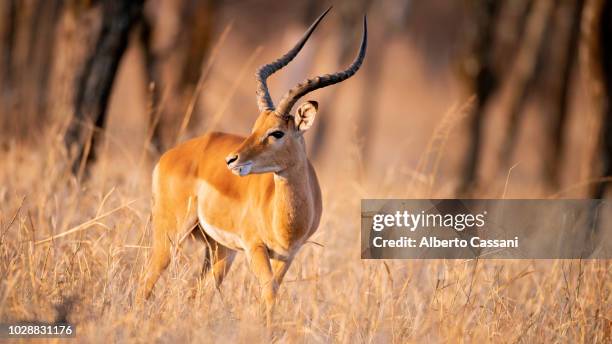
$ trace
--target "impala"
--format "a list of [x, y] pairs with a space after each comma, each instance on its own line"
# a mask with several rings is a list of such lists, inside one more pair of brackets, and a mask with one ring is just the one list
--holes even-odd
[[205, 269], [210, 272], [218, 288], [229, 269], [237, 251], [244, 251], [253, 272], [261, 286], [262, 297], [269, 314], [282, 279], [299, 249], [317, 229], [322, 213], [321, 192], [315, 171], [307, 156], [303, 135], [313, 124], [318, 106], [316, 101], [307, 101], [300, 105], [294, 115], [289, 113], [297, 100], [312, 91], [346, 80], [357, 72], [364, 60], [367, 41], [367, 25], [365, 16], [363, 22], [363, 35], [358, 55], [346, 70], [309, 79], [289, 90], [275, 107], [269, 93], [266, 80], [272, 74], [288, 64], [299, 52], [319, 23], [330, 9], [317, 18], [291, 50], [274, 62], [263, 66], [256, 73], [258, 85], [256, 93], [260, 114], [247, 138], [225, 133], [213, 132], [183, 143], [165, 153], [153, 171], [153, 249], [141, 296], [148, 298], [161, 273], [169, 264], [172, 246], [177, 244], [189, 233], [200, 232], [209, 244]]

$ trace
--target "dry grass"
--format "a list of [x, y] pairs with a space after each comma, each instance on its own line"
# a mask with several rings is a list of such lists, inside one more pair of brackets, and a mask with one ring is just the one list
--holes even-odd
[[[351, 122], [358, 104], [353, 100], [328, 105], [328, 122], [332, 129], [323, 163], [317, 166], [324, 195], [324, 211], [321, 225], [310, 243], [301, 250], [281, 287], [274, 318], [273, 338], [280, 342], [395, 342], [571, 342], [610, 342], [612, 325], [612, 265], [610, 261], [460, 260], [369, 261], [360, 259], [359, 199], [369, 197], [449, 197], [447, 179], [457, 179], [449, 167], [463, 155], [443, 153], [446, 146], [459, 153], [457, 136], [450, 137], [469, 103], [460, 102], [448, 75], [433, 82], [411, 47], [395, 43], [387, 59], [402, 62], [385, 71], [381, 94], [385, 94], [374, 114], [378, 128], [371, 161], [363, 162], [354, 138], [345, 138], [356, 130]], [[87, 182], [79, 185], [70, 174], [59, 130], [49, 129], [28, 142], [0, 141], [0, 323], [25, 320], [56, 321], [65, 309], [67, 320], [76, 325], [79, 342], [269, 342], [259, 301], [259, 287], [240, 254], [219, 292], [210, 282], [198, 280], [204, 252], [202, 243], [188, 241], [176, 254], [170, 266], [156, 286], [153, 299], [143, 305], [134, 304], [135, 293], [150, 249], [150, 174], [153, 162], [147, 160], [146, 107], [139, 90], [144, 83], [137, 51], [131, 49], [127, 57], [115, 89], [101, 157]], [[226, 49], [219, 49], [219, 68], [206, 67], [178, 131], [181, 138], [187, 131], [198, 94], [204, 104], [204, 116], [213, 116], [207, 125], [244, 133], [254, 119], [253, 80], [236, 76], [250, 71], [259, 51], [229, 37]], [[515, 196], [538, 197], [525, 177], [514, 181], [528, 161], [475, 196], [490, 197]], [[323, 48], [315, 71], [327, 70], [329, 52]], [[281, 49], [267, 48], [259, 63], [271, 61]], [[585, 138], [580, 126], [576, 126], [577, 138], [571, 145], [580, 149]], [[57, 122], [66, 121], [68, 111], [57, 104]], [[375, 177], [368, 180], [365, 165], [381, 168]], [[440, 118], [442, 108], [456, 100], [459, 106]], [[578, 182], [554, 196], [563, 196], [585, 185]], [[357, 83], [343, 85], [344, 92], [354, 98]], [[235, 31], [246, 32], [251, 23], [237, 20]], [[277, 79], [273, 89], [280, 93], [287, 86]], [[493, 126], [489, 132], [498, 133], [500, 128]]]
[[[58, 306], [68, 307], [67, 319], [77, 325], [78, 340], [85, 342], [131, 341], [250, 342], [267, 341], [256, 281], [240, 255], [219, 292], [210, 282], [197, 280], [204, 249], [198, 242], [188, 243], [176, 253], [175, 259], [156, 287], [154, 298], [143, 306], [134, 305], [134, 294], [147, 257], [150, 233], [149, 198], [149, 164], [141, 169], [107, 167], [120, 164], [104, 156], [88, 183], [79, 186], [67, 172], [67, 162], [58, 136], [50, 132], [33, 145], [10, 143], [0, 155], [0, 322], [23, 320], [55, 321]], [[535, 261], [531, 260], [497, 261], [364, 261], [359, 258], [359, 199], [368, 195], [366, 187], [345, 175], [342, 182], [323, 184], [325, 209], [322, 225], [312, 240], [323, 245], [306, 245], [296, 259], [281, 289], [275, 314], [274, 338], [283, 342], [477, 342], [609, 342], [612, 317], [612, 266], [609, 261]], [[70, 234], [45, 242], [40, 241], [70, 230]]]

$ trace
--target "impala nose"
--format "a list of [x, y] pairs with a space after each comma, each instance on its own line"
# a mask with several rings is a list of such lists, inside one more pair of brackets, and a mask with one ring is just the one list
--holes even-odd
[[231, 154], [225, 158], [226, 163], [228, 166], [230, 165], [238, 159], [238, 155], [234, 154]]

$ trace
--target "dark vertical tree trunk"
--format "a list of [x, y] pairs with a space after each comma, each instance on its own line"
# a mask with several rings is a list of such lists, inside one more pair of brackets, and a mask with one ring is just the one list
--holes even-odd
[[[599, 176], [609, 177], [612, 176], [612, 44], [612, 1], [606, 0], [602, 6], [599, 22], [599, 28], [597, 28], [599, 51], [600, 56], [594, 57], [600, 62], [600, 67], [603, 90], [601, 97], [602, 122], [599, 140], [601, 142], [596, 162], [599, 166]], [[612, 182], [607, 180], [597, 184], [592, 194], [592, 198], [603, 198], [609, 189]]]
[[494, 70], [494, 58], [493, 54], [495, 39], [494, 35], [498, 16], [500, 11], [500, 2], [493, 0], [489, 0], [478, 4], [476, 18], [477, 31], [472, 52], [470, 58], [475, 59], [477, 66], [476, 72], [468, 77], [471, 78], [476, 97], [476, 103], [471, 116], [469, 127], [469, 140], [466, 161], [463, 169], [462, 180], [458, 193], [464, 193], [475, 184], [480, 160], [481, 152], [482, 125], [486, 107], [492, 95], [496, 90], [498, 86], [498, 78]]
[[[76, 85], [76, 96], [74, 102], [74, 116], [67, 130], [65, 137], [65, 143], [69, 150], [76, 144], [77, 148], [75, 159], [72, 170], [76, 174], [80, 168], [95, 159], [95, 148], [100, 134], [93, 128], [100, 128], [104, 125], [110, 95], [120, 61], [127, 47], [131, 28], [141, 19], [144, 0], [111, 0], [102, 2], [102, 27], [94, 49], [89, 54]], [[85, 149], [85, 140], [91, 136], [91, 153], [87, 153]]]
[[4, 134], [13, 130], [8, 126], [14, 122], [10, 120], [14, 89], [15, 85], [13, 75], [13, 55], [15, 50], [17, 23], [17, 0], [7, 0], [2, 2], [3, 10], [3, 18], [0, 18], [0, 97], [0, 136]]
[[34, 112], [36, 118], [46, 115], [48, 90], [48, 83], [54, 59], [53, 53], [56, 40], [56, 30], [62, 11], [63, 5], [63, 1], [58, 0], [54, 1], [43, 0], [39, 0], [36, 4], [35, 8], [34, 19], [31, 24], [32, 28], [30, 31], [31, 36], [28, 51], [28, 65], [31, 66], [28, 88], [34, 92], [29, 96], [33, 101], [32, 108], [28, 110]]
[[63, 6], [63, 1], [59, 0], [53, 1], [35, 0], [26, 2], [9, 0], [4, 3], [2, 11], [4, 18], [0, 18], [1, 33], [0, 60], [0, 111], [4, 114], [1, 119], [0, 127], [5, 128], [10, 124], [12, 135], [22, 137], [30, 135], [38, 129], [46, 116], [47, 90], [49, 76], [53, 65], [55, 39], [57, 26]]
[[544, 158], [543, 174], [550, 187], [554, 189], [559, 186], [560, 173], [563, 161], [564, 145], [563, 139], [564, 131], [566, 126], [572, 74], [577, 56], [578, 46], [578, 42], [580, 35], [581, 21], [584, 5], [584, 0], [575, 0], [569, 13], [570, 18], [570, 29], [565, 40], [566, 44], [562, 53], [564, 55], [559, 76], [555, 84], [557, 89], [552, 100], [551, 119], [551, 125], [549, 129], [548, 151]]
[[555, 8], [559, 1], [555, 0], [549, 3], [541, 2], [536, 2], [529, 21], [527, 30], [525, 39], [525, 43], [521, 48], [525, 52], [518, 55], [518, 76], [516, 84], [513, 90], [514, 94], [509, 106], [508, 117], [508, 126], [502, 144], [500, 154], [498, 161], [498, 169], [505, 172], [508, 168], [517, 143], [519, 128], [522, 121], [525, 106], [527, 101], [536, 81], [540, 77], [547, 42], [552, 32]]
[[4, 18], [2, 18], [2, 37], [1, 41], [2, 47], [0, 51], [1, 64], [0, 68], [2, 68], [2, 89], [3, 93], [11, 89], [13, 83], [12, 72], [12, 56], [15, 46], [17, 19], [17, 0], [7, 0], [3, 2], [4, 10]]
[[[612, 48], [609, 44], [612, 40], [612, 0], [588, 0], [585, 5], [585, 10], [583, 30], [583, 46], [586, 54], [590, 75], [591, 90], [600, 113], [600, 127], [597, 140], [597, 145], [591, 161], [592, 170], [591, 174], [595, 179], [595, 183], [589, 188], [588, 193], [592, 199], [600, 199], [605, 197], [610, 191], [612, 183], [604, 178], [612, 176]], [[585, 234], [585, 240], [589, 243], [601, 241], [599, 228], [602, 224], [599, 209], [600, 204], [592, 203], [590, 211], [591, 230]], [[603, 181], [598, 179], [604, 177]]]
[[149, 17], [143, 14], [140, 30], [140, 39], [143, 49], [144, 58], [147, 83], [150, 98], [148, 111], [149, 121], [149, 133], [153, 147], [158, 152], [162, 151], [161, 132], [159, 125], [161, 92], [162, 88], [160, 65], [159, 59], [153, 47], [153, 28]]

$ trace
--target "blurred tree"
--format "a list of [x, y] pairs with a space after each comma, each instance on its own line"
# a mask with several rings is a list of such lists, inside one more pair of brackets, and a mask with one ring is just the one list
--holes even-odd
[[159, 129], [160, 108], [162, 80], [161, 62], [158, 53], [154, 50], [153, 25], [149, 16], [143, 15], [140, 25], [140, 33], [139, 37], [143, 50], [146, 77], [149, 93], [149, 104], [148, 108], [149, 116], [149, 134], [152, 145], [158, 152], [162, 150], [161, 143], [161, 132]]
[[552, 73], [554, 81], [552, 87], [551, 103], [549, 108], [550, 116], [550, 126], [548, 126], [548, 150], [544, 155], [544, 162], [543, 166], [544, 180], [548, 182], [550, 188], [557, 189], [560, 184], [560, 173], [562, 169], [564, 150], [564, 134], [567, 123], [567, 116], [569, 111], [570, 91], [572, 85], [571, 80], [572, 75], [575, 68], [578, 51], [578, 44], [580, 33], [581, 22], [584, 5], [584, 0], [576, 0], [570, 3], [567, 10], [561, 12], [562, 19], [566, 19], [568, 29], [563, 34], [564, 38], [557, 51], [560, 58], [558, 69], [558, 73]]
[[[478, 99], [470, 121], [470, 138], [459, 193], [465, 193], [477, 184], [477, 175], [481, 157], [482, 124], [485, 108], [492, 96], [506, 84], [511, 91], [507, 108], [507, 128], [504, 132], [497, 167], [498, 173], [507, 173], [512, 155], [516, 147], [519, 129], [528, 100], [533, 100], [541, 106], [542, 118], [547, 122], [544, 136], [546, 150], [542, 152], [542, 177], [550, 189], [558, 189], [563, 160], [564, 134], [566, 126], [572, 76], [575, 67], [584, 0], [578, 0], [560, 2], [556, 0], [538, 1], [525, 0], [521, 6], [516, 2], [503, 3], [507, 7], [500, 7], [501, 2], [474, 2], [476, 9], [475, 31], [472, 51], [464, 61], [463, 70], [468, 83]], [[512, 27], [516, 34], [509, 40], [505, 38], [507, 30]], [[514, 58], [510, 58], [512, 51], [516, 51]]]
[[475, 92], [476, 100], [470, 120], [470, 139], [459, 193], [464, 193], [474, 185], [476, 179], [481, 150], [482, 125], [485, 109], [492, 95], [497, 90], [499, 79], [494, 68], [494, 56], [495, 32], [501, 5], [499, 1], [494, 0], [470, 2], [475, 14], [474, 29], [471, 52], [465, 58], [462, 65], [462, 71], [470, 88]]
[[[612, 39], [612, 0], [588, 0], [589, 9], [584, 32], [593, 90], [600, 115], [600, 128], [597, 148], [592, 165], [594, 177], [612, 177], [612, 47], [610, 43]], [[596, 183], [589, 193], [592, 198], [603, 198], [609, 190], [612, 183], [608, 178]]]
[[38, 0], [34, 2], [34, 10], [30, 33], [28, 53], [26, 61], [29, 68], [24, 68], [30, 75], [28, 79], [29, 85], [25, 86], [30, 90], [28, 97], [31, 108], [28, 112], [32, 112], [39, 116], [43, 116], [47, 113], [48, 105], [48, 85], [54, 58], [53, 54], [57, 37], [56, 29], [60, 19], [63, 8], [63, 1], [58, 0], [54, 1], [42, 0]]
[[521, 45], [516, 60], [516, 69], [511, 87], [512, 93], [508, 110], [508, 127], [503, 138], [499, 161], [499, 170], [507, 171], [509, 167], [509, 162], [517, 142], [518, 132], [528, 98], [533, 93], [535, 82], [541, 77], [542, 67], [544, 60], [544, 53], [547, 41], [553, 32], [553, 22], [555, 6], [559, 4], [557, 0], [535, 1], [527, 23], [525, 40]]
[[0, 21], [2, 24], [1, 32], [2, 36], [1, 42], [2, 48], [0, 52], [1, 64], [1, 76], [2, 94], [5, 95], [11, 88], [13, 82], [12, 73], [12, 57], [15, 46], [17, 26], [17, 0], [7, 0], [2, 2], [2, 20]]
[[[74, 116], [65, 135], [65, 141], [68, 149], [76, 145], [75, 159], [72, 169], [75, 174], [87, 167], [96, 157], [96, 146], [100, 138], [100, 130], [105, 124], [109, 98], [117, 72], [118, 66], [128, 46], [131, 33], [136, 30], [143, 52], [146, 78], [149, 91], [149, 133], [155, 152], [159, 153], [175, 142], [177, 136], [176, 115], [181, 113], [188, 99], [192, 97], [201, 73], [202, 63], [210, 47], [215, 11], [217, 7], [216, 2], [211, 0], [183, 0], [178, 3], [179, 11], [177, 34], [171, 45], [160, 51], [155, 44], [155, 29], [165, 13], [155, 9], [145, 12], [144, 0], [132, 1], [102, 1], [102, 26], [95, 47], [89, 52], [75, 87]], [[168, 57], [176, 52], [180, 55], [177, 68], [179, 72], [176, 79], [169, 78], [164, 70]], [[162, 95], [177, 101], [166, 107], [162, 103]], [[78, 0], [72, 5], [78, 7], [89, 7], [93, 4], [82, 5]]]
[[2, 3], [0, 33], [1, 37], [0, 70], [0, 108], [2, 124], [2, 128], [10, 127], [12, 135], [22, 137], [35, 131], [41, 123], [47, 112], [48, 81], [54, 58], [54, 48], [56, 37], [56, 31], [64, 1], [55, 1], [35, 0], [24, 2], [9, 0]]
[[74, 115], [65, 135], [65, 143], [69, 151], [75, 144], [77, 149], [72, 169], [73, 173], [80, 175], [87, 164], [96, 158], [95, 147], [100, 137], [100, 132], [97, 128], [102, 128], [105, 122], [109, 99], [120, 61], [128, 45], [130, 29], [141, 19], [144, 0], [113, 0], [102, 2], [102, 27], [94, 48], [89, 52], [82, 70], [76, 84], [76, 95], [74, 101]]
[[[153, 138], [152, 142], [157, 151], [161, 152], [168, 148], [182, 138], [185, 128], [179, 127], [182, 119], [176, 117], [184, 115], [191, 99], [199, 96], [194, 94], [197, 89], [197, 85], [201, 78], [207, 77], [203, 74], [204, 62], [210, 52], [212, 45], [214, 31], [220, 3], [214, 0], [182, 0], [179, 4], [179, 23], [178, 32], [172, 46], [174, 51], [179, 52], [178, 65], [174, 67], [178, 70], [172, 80], [161, 79], [156, 82], [163, 82], [156, 88], [165, 93], [167, 98], [167, 104], [160, 104], [157, 116], [151, 116], [152, 120], [159, 118], [158, 124], [152, 121]], [[201, 113], [199, 98], [195, 98], [195, 113]], [[161, 52], [166, 57], [169, 52]], [[207, 118], [199, 118], [201, 123]], [[183, 124], [189, 127], [190, 121]]]

